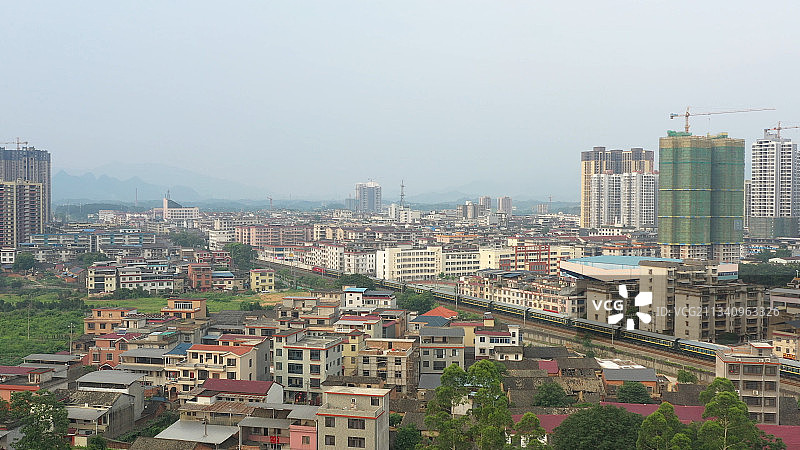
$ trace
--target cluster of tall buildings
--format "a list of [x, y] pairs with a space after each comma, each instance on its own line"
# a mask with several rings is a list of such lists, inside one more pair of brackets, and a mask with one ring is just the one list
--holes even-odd
[[710, 259], [728, 262], [739, 260], [745, 231], [754, 238], [800, 237], [800, 154], [795, 143], [767, 130], [762, 138], [752, 144], [752, 179], [745, 180], [745, 140], [732, 138], [725, 133], [703, 136], [671, 131], [659, 140], [659, 164], [657, 170], [654, 161], [654, 152], [637, 148], [626, 150], [610, 150], [598, 146], [581, 154], [581, 228], [615, 227], [656, 228], [662, 257]]
[[19, 243], [26, 242], [29, 236], [43, 232], [45, 224], [49, 221], [51, 213], [51, 165], [49, 152], [18, 144], [16, 149], [0, 148], [0, 247], [16, 247]]
[[585, 228], [598, 228], [606, 226], [628, 226], [640, 228], [652, 228], [656, 226], [656, 211], [658, 192], [658, 175], [655, 171], [654, 160], [654, 152], [640, 148], [633, 148], [629, 150], [609, 150], [604, 147], [595, 147], [590, 151], [581, 152], [581, 226]]

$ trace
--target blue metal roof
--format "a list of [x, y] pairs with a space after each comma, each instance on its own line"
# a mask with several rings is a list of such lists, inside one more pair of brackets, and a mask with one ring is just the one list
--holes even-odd
[[658, 261], [681, 262], [683, 261], [680, 259], [664, 258], [637, 256], [624, 256], [603, 255], [599, 256], [595, 256], [578, 258], [566, 260], [569, 262], [588, 265], [590, 266], [609, 269], [631, 267], [638, 267], [641, 261]]
[[362, 293], [362, 294], [368, 290], [367, 288], [362, 288], [353, 287], [345, 289], [345, 292], [355, 292]]
[[181, 343], [180, 343], [175, 347], [171, 350], [165, 353], [165, 355], [185, 355], [190, 347], [194, 344], [190, 342], [183, 342]]

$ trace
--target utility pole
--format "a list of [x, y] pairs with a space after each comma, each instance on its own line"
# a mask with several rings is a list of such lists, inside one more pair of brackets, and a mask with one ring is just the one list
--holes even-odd
[[69, 337], [69, 347], [68, 352], [69, 350], [69, 355], [72, 355], [72, 343], [73, 335], [74, 323], [70, 323], [69, 326], [70, 330]]

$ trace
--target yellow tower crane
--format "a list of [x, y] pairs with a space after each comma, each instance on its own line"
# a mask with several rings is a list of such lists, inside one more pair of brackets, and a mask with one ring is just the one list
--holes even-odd
[[766, 129], [764, 129], [765, 133], [769, 131], [777, 131], [777, 138], [780, 139], [780, 133], [782, 129], [795, 129], [800, 128], [800, 126], [782, 126], [780, 121], [779, 120], [777, 127], [770, 128]]
[[670, 113], [670, 119], [681, 117], [685, 117], [685, 132], [689, 133], [690, 126], [689, 121], [689, 116], [705, 116], [721, 114], [741, 113], [745, 112], [749, 112], [766, 111], [775, 110], [775, 108], [758, 108], [735, 110], [722, 111], [706, 112], [690, 112], [690, 107], [687, 107], [685, 113]]

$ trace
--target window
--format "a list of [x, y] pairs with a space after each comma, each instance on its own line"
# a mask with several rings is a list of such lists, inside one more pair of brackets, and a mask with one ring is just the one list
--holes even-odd
[[739, 364], [729, 364], [728, 367], [728, 374], [735, 374], [733, 375], [739, 374], [740, 368]]
[[233, 367], [237, 366], [236, 365], [236, 360], [233, 358], [228, 358], [226, 362], [226, 365]]
[[111, 353], [107, 353], [106, 356], [106, 360], [109, 361], [113, 361], [113, 354]]
[[768, 375], [775, 375], [776, 373], [776, 367], [774, 366], [766, 366], [765, 369], [765, 374]]
[[310, 366], [310, 373], [313, 374], [320, 374], [320, 365], [317, 365], [313, 364], [311, 365]]
[[365, 420], [363, 419], [353, 418], [349, 418], [348, 421], [348, 429], [365, 429]]
[[280, 362], [276, 362], [275, 365], [276, 370], [282, 370], [282, 363]]
[[313, 360], [317, 361], [320, 360], [320, 350], [310, 350], [310, 359]]
[[430, 354], [429, 350], [425, 349], [427, 350], [423, 350], [423, 355], [427, 356], [428, 355]]
[[325, 418], [325, 427], [335, 427], [335, 417], [331, 417], [327, 416]]
[[423, 361], [422, 364], [423, 367], [428, 367], [430, 366], [429, 361]]
[[364, 370], [363, 372], [363, 376], [368, 377], [370, 376], [370, 371], [368, 370]]
[[282, 356], [282, 349], [276, 349], [275, 351], [275, 355], [278, 356]]
[[87, 328], [91, 330], [94, 330], [95, 328], [95, 323], [87, 323]]
[[235, 380], [236, 378], [236, 372], [227, 372], [227, 379], [231, 380]]
[[99, 362], [100, 360], [100, 354], [98, 353], [94, 353], [92, 356], [93, 363], [94, 362]]
[[289, 373], [292, 374], [303, 374], [303, 364], [289, 363], [287, 367]]
[[303, 354], [302, 350], [289, 349], [287, 355], [288, 359], [291, 360], [303, 360]]
[[359, 437], [348, 437], [348, 448], [365, 448], [365, 438]]
[[320, 386], [320, 379], [318, 378], [311, 378], [310, 381], [310, 388], [319, 388]]
[[356, 349], [356, 346], [354, 345], [349, 346], [351, 347], [351, 351], [353, 351], [353, 353]]
[[758, 374], [758, 375], [762, 374], [764, 367], [761, 365], [754, 365], [748, 364], [743, 366], [743, 373], [746, 374]]
[[371, 397], [371, 406], [380, 406], [380, 398], [376, 397]]
[[301, 438], [302, 444], [307, 445], [311, 444], [310, 443], [310, 436], [302, 436]]
[[369, 364], [370, 362], [370, 358], [368, 356], [364, 356], [362, 359], [362, 363], [365, 364]]
[[452, 349], [451, 354], [451, 356], [458, 356], [458, 349]]
[[434, 361], [433, 366], [433, 370], [438, 370], [436, 371], [443, 370], [444, 370], [446, 366], [444, 361]]
[[402, 359], [400, 358], [395, 358], [395, 365], [401, 365], [402, 363]]
[[335, 446], [335, 436], [331, 435], [325, 435], [324, 444], [330, 446]]

